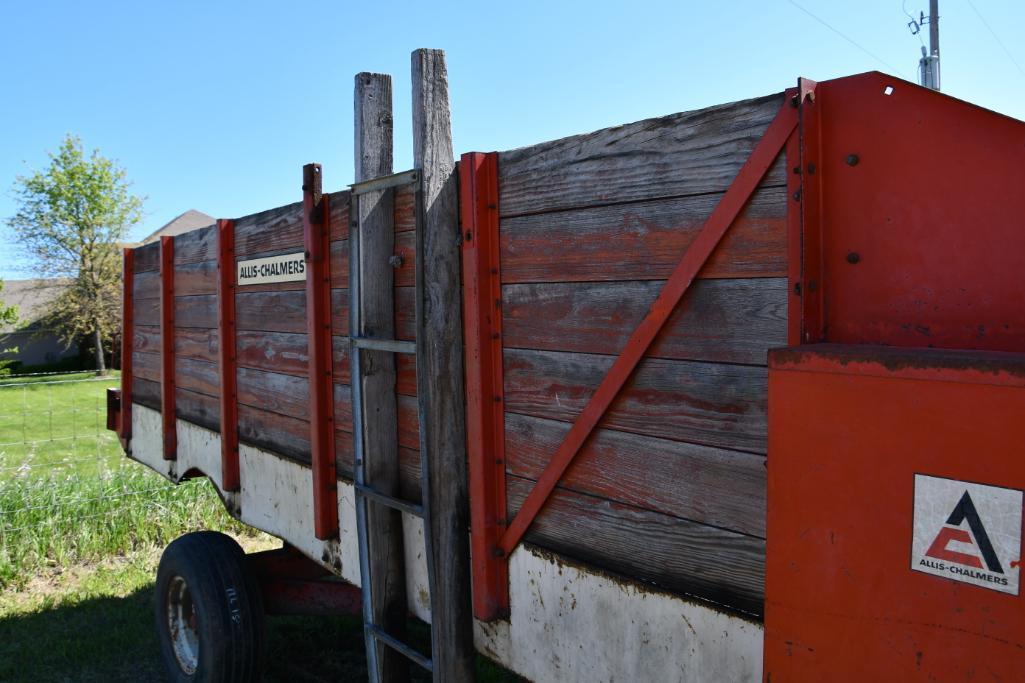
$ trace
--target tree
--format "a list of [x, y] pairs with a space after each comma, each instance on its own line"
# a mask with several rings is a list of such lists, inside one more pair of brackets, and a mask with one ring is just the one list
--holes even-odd
[[18, 176], [13, 189], [18, 212], [6, 222], [29, 252], [40, 276], [67, 279], [70, 285], [55, 301], [48, 312], [65, 342], [91, 336], [95, 348], [97, 372], [105, 373], [104, 349], [110, 345], [119, 328], [121, 289], [121, 267], [120, 248], [129, 231], [142, 218], [142, 199], [131, 194], [124, 169], [95, 150], [87, 157], [77, 136], [67, 135], [56, 153], [50, 153], [50, 166], [26, 177]]
[[[18, 320], [18, 311], [17, 306], [8, 306], [0, 298], [0, 327], [4, 327], [16, 324]], [[8, 367], [12, 361], [8, 360], [0, 360], [0, 376], [8, 375], [10, 371]], [[0, 348], [0, 354], [11, 352], [16, 352], [18, 348]], [[4, 284], [3, 280], [0, 280], [0, 295], [3, 292]]]

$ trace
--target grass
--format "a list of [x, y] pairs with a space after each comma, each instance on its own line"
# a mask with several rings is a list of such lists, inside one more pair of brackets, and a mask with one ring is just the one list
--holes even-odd
[[[276, 547], [279, 541], [238, 523], [226, 513], [212, 486], [205, 479], [174, 486], [143, 466], [126, 459], [115, 436], [105, 430], [105, 390], [116, 385], [117, 375], [97, 380], [92, 372], [71, 375], [0, 378], [0, 681], [165, 681], [153, 624], [153, 582], [161, 550], [174, 538], [193, 529], [215, 529], [232, 534], [248, 552]], [[361, 622], [355, 617], [278, 617], [268, 620], [267, 681], [367, 680]], [[477, 680], [487, 683], [521, 680], [479, 656]], [[412, 621], [412, 638], [429, 643], [427, 627]]]

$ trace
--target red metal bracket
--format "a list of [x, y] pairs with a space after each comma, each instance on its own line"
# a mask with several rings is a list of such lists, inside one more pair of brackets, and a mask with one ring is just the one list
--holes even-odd
[[134, 250], [126, 247], [123, 251], [123, 307], [121, 353], [121, 392], [118, 429], [118, 436], [124, 449], [129, 450], [132, 433], [132, 393], [134, 334]]
[[467, 438], [469, 463], [473, 605], [474, 616], [485, 621], [503, 617], [509, 612], [508, 566], [499, 549], [500, 540], [506, 528], [506, 507], [501, 292], [497, 154], [467, 153], [460, 158], [461, 217], [463, 233], [464, 365], [466, 370]]
[[235, 299], [236, 281], [234, 232], [234, 221], [222, 219], [217, 221], [218, 267], [218, 339], [220, 382], [220, 425], [222, 456], [222, 486], [224, 491], [238, 491], [240, 487], [237, 392], [236, 303]]
[[310, 398], [310, 438], [313, 485], [314, 525], [316, 538], [323, 540], [338, 536], [338, 517], [333, 390], [333, 371], [331, 313], [329, 197], [322, 193], [322, 174], [320, 164], [308, 164], [303, 167], [303, 224], [307, 271], [306, 288], [308, 351], [308, 371]]
[[786, 101], [688, 249], [644, 318], [571, 428], [501, 539], [501, 550], [506, 556], [514, 549], [543, 506], [579, 450], [630, 376], [698, 273], [777, 157], [798, 124], [798, 110]]
[[800, 92], [799, 113], [800, 123], [799, 127], [800, 165], [805, 171], [799, 190], [800, 214], [800, 231], [802, 243], [801, 266], [802, 298], [799, 342], [789, 343], [815, 343], [823, 340], [825, 335], [823, 300], [824, 281], [822, 250], [821, 192], [823, 165], [820, 156], [820, 117], [821, 105], [816, 101], [815, 93], [817, 82], [800, 77], [798, 88]]
[[160, 297], [161, 319], [160, 329], [161, 343], [161, 409], [163, 429], [163, 456], [167, 461], [176, 459], [177, 444], [176, 425], [174, 304], [174, 236], [162, 236], [160, 242]]
[[[787, 183], [786, 216], [787, 234], [788, 290], [788, 345], [795, 345], [801, 343], [801, 332], [803, 299], [802, 298], [802, 257], [803, 239], [801, 229], [801, 194], [803, 177], [808, 174], [813, 175], [818, 171], [813, 165], [809, 170], [802, 167], [799, 130], [794, 130], [786, 141]], [[785, 101], [795, 108], [800, 107], [799, 95], [801, 87], [785, 90]]]

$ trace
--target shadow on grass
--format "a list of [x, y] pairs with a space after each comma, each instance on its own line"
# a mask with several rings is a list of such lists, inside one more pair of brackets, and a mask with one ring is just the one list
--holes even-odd
[[[121, 597], [99, 597], [57, 606], [45, 606], [35, 612], [0, 618], [0, 681], [124, 681], [166, 681], [153, 623], [153, 585]], [[356, 617], [276, 617], [268, 619], [268, 633], [265, 681], [274, 682], [365, 681], [366, 671], [361, 623]], [[522, 680], [478, 656], [478, 681], [495, 683]], [[429, 639], [429, 629], [417, 621], [411, 627], [414, 639], [425, 642]], [[413, 666], [414, 681], [430, 681], [429, 675]]]

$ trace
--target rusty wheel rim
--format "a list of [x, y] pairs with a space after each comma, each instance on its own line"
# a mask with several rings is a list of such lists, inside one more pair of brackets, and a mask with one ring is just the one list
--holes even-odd
[[175, 576], [170, 580], [166, 601], [166, 611], [172, 648], [179, 666], [186, 675], [193, 675], [198, 668], [199, 642], [196, 611], [187, 582], [181, 576]]

